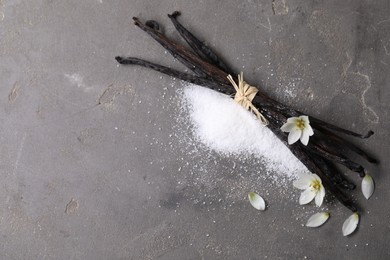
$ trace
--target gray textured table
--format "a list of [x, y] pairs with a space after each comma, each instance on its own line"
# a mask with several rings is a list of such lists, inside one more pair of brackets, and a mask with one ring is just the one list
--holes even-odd
[[[273, 1], [204, 1], [12, 0], [1, 0], [0, 5], [0, 95], [1, 102], [0, 183], [0, 259], [389, 259], [389, 158], [390, 40], [390, 8], [388, 0], [374, 1]], [[163, 24], [165, 33], [178, 40], [179, 36], [165, 15], [175, 10], [182, 11], [181, 21], [219, 53], [236, 71], [243, 70], [248, 81], [257, 83], [274, 98], [322, 119], [357, 132], [375, 131], [375, 135], [367, 141], [352, 140], [381, 160], [380, 166], [366, 165], [377, 182], [374, 196], [368, 202], [356, 190], [356, 198], [364, 210], [358, 232], [350, 237], [342, 237], [341, 225], [350, 212], [328, 196], [324, 204], [332, 213], [331, 221], [319, 229], [310, 229], [303, 226], [310, 213], [318, 210], [312, 205], [301, 207], [297, 205], [298, 190], [260, 181], [261, 168], [250, 160], [222, 156], [201, 147], [194, 153], [194, 144], [177, 118], [180, 108], [177, 90], [183, 87], [181, 82], [139, 67], [119, 67], [113, 58], [117, 55], [133, 55], [182, 69], [160, 46], [132, 24], [131, 16], [157, 20]], [[246, 198], [247, 192], [252, 189], [262, 190], [270, 204], [266, 212], [258, 212], [251, 207]], [[351, 180], [360, 182], [351, 172]]]

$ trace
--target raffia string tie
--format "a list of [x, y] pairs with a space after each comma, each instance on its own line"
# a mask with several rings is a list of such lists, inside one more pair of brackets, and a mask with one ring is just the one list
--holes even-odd
[[243, 76], [243, 72], [241, 72], [238, 76], [238, 87], [231, 75], [226, 76], [236, 90], [236, 93], [234, 97], [234, 101], [236, 102], [246, 109], [254, 113], [263, 125], [268, 125], [268, 121], [258, 110], [252, 103], [252, 101], [256, 95], [258, 91], [259, 90], [255, 87], [251, 86], [246, 82], [244, 81]]

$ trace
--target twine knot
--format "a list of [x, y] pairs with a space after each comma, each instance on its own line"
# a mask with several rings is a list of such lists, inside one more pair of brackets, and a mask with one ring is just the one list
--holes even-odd
[[246, 82], [244, 81], [243, 76], [243, 72], [241, 72], [238, 76], [238, 85], [236, 84], [231, 75], [226, 76], [236, 90], [236, 93], [234, 97], [234, 101], [241, 105], [243, 107], [247, 110], [253, 112], [263, 125], [268, 125], [268, 121], [259, 111], [252, 103], [252, 101], [256, 95], [258, 91], [259, 90], [255, 87], [251, 86]]

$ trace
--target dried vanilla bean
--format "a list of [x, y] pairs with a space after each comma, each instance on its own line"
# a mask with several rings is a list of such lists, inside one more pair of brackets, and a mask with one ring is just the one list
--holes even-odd
[[216, 81], [222, 83], [228, 83], [226, 78], [227, 74], [218, 68], [203, 60], [199, 57], [182, 46], [169, 39], [162, 34], [156, 30], [141, 23], [138, 18], [134, 17], [134, 24], [146, 32], [159, 43], [167, 50], [177, 59], [199, 76], [212, 78]]
[[160, 44], [177, 59], [199, 76], [204, 77], [209, 77], [216, 81], [216, 80], [221, 83], [226, 83], [226, 85], [231, 86], [226, 77], [228, 75], [223, 71], [199, 57], [195, 54], [184, 47], [171, 40], [161, 33], [156, 30], [152, 27], [149, 27], [143, 24], [137, 17], [133, 17], [134, 24], [147, 33]]
[[164, 66], [147, 61], [141, 59], [129, 57], [125, 58], [117, 56], [115, 58], [120, 64], [125, 65], [137, 65], [152, 69], [170, 76], [198, 85], [202, 86], [206, 86], [212, 89], [220, 92], [224, 92], [222, 88], [230, 88], [230, 86], [224, 86], [221, 84], [211, 80], [210, 79], [192, 75], [190, 74], [181, 72]]
[[[206, 46], [200, 41], [192, 34], [182, 25], [178, 22], [176, 18], [181, 14], [177, 11], [172, 14], [168, 16], [174, 24], [176, 28], [183, 37], [196, 53], [201, 57], [205, 57], [206, 60], [220, 68], [226, 72], [227, 74], [231, 74], [231, 69], [225, 64], [221, 60], [211, 49]], [[313, 149], [321, 155], [326, 156], [339, 163], [344, 165], [353, 171], [358, 172], [364, 178], [364, 168], [360, 165], [354, 162], [338, 153], [337, 154], [333, 148], [333, 152], [329, 151], [329, 148], [323, 141], [321, 147], [317, 147]], [[346, 130], [311, 117], [311, 121], [316, 125], [321, 126], [321, 130], [326, 130], [326, 128], [341, 132], [345, 134], [351, 135], [362, 138], [367, 138], [374, 133], [370, 131], [365, 135], [361, 135], [348, 130]], [[297, 116], [303, 114], [296, 111], [292, 109], [288, 109], [290, 116]], [[353, 149], [361, 154], [365, 152], [358, 149]], [[375, 162], [376, 159], [370, 158], [369, 162]], [[223, 66], [219, 66], [219, 64], [223, 64]], [[352, 147], [354, 145], [349, 145]], [[336, 135], [333, 136], [337, 137]]]
[[[336, 135], [333, 131], [361, 138], [367, 138], [374, 133], [370, 130], [365, 136], [327, 123], [311, 116], [310, 119], [312, 126], [317, 133], [323, 133], [318, 137], [312, 138], [307, 147], [299, 143], [291, 145], [286, 144], [287, 134], [282, 132], [280, 128], [286, 121], [288, 117], [299, 116], [303, 114], [299, 111], [295, 110], [284, 105], [271, 98], [260, 90], [252, 102], [252, 103], [264, 116], [270, 123], [268, 126], [278, 138], [284, 142], [291, 151], [310, 171], [318, 174], [323, 181], [324, 186], [344, 205], [354, 212], [358, 210], [353, 203], [340, 188], [348, 189], [352, 189], [356, 186], [347, 180], [332, 164], [330, 161], [340, 163], [352, 170], [357, 172], [363, 177], [365, 173], [364, 168], [346, 157], [339, 152], [339, 147], [345, 147], [354, 152], [362, 156], [370, 162], [376, 162], [376, 160], [368, 155], [360, 149]], [[178, 12], [174, 12], [172, 15], [168, 15], [175, 27], [190, 46], [194, 50], [195, 54], [184, 47], [174, 42], [158, 31], [159, 27], [158, 23], [154, 21], [148, 21], [145, 25], [140, 22], [138, 18], [134, 18], [135, 24], [150, 35], [166, 49], [176, 58], [196, 74], [195, 76], [175, 70], [137, 58], [128, 58], [116, 57], [117, 61], [122, 64], [131, 64], [140, 65], [186, 81], [213, 89], [225, 94], [232, 95], [235, 91], [227, 79], [227, 74], [232, 74], [232, 70], [208, 47], [200, 41], [182, 25], [177, 20]], [[329, 141], [324, 141], [329, 137]]]
[[[330, 172], [329, 169], [323, 161], [317, 161], [317, 159], [322, 157], [312, 154], [308, 154], [303, 145], [297, 145], [293, 148], [288, 145], [286, 139], [285, 134], [278, 127], [274, 125], [270, 122], [270, 124], [266, 126], [269, 127], [273, 132], [285, 145], [289, 147], [291, 151], [308, 169], [310, 171], [317, 174], [321, 178], [326, 189], [332, 194], [345, 206], [353, 212], [357, 212], [358, 210], [356, 206], [353, 202], [339, 187], [339, 181], [340, 177], [345, 183], [349, 182], [337, 171]], [[348, 183], [351, 188], [353, 184]], [[337, 178], [333, 177], [337, 174], [338, 176]]]
[[352, 171], [359, 173], [360, 177], [364, 178], [365, 174], [365, 170], [364, 167], [341, 154], [338, 150], [334, 149], [326, 142], [325, 142], [324, 138], [320, 138], [317, 136], [313, 136], [312, 139], [316, 141], [311, 143], [313, 144], [307, 147], [313, 152], [325, 158], [331, 159], [333, 161], [343, 165], [348, 168]]
[[[364, 151], [353, 144], [349, 142], [348, 142], [336, 135], [331, 131], [327, 129], [322, 127], [316, 126], [316, 128], [327, 136], [329, 141], [333, 143], [333, 146], [338, 147], [336, 146], [344, 147], [348, 148], [350, 151], [354, 152], [362, 157], [368, 161], [368, 162], [376, 164], [378, 163], [378, 160], [374, 158], [369, 155]], [[371, 131], [370, 131], [370, 132], [374, 133]]]
[[347, 179], [345, 177], [331, 162], [331, 161], [327, 160], [322, 157], [315, 154], [310, 154], [310, 155], [316, 163], [329, 178], [333, 183], [343, 189], [350, 190], [351, 190], [355, 189], [356, 185], [351, 182]]
[[224, 71], [228, 74], [236, 76], [236, 72], [235, 74], [211, 49], [200, 41], [179, 22], [178, 23], [177, 18], [180, 14], [180, 12], [176, 11], [168, 16], [170, 18], [176, 29], [198, 56], [211, 64], [212, 64]]

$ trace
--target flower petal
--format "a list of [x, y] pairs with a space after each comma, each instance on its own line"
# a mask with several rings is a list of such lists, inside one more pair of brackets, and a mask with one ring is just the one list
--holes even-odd
[[306, 224], [307, 227], [318, 227], [324, 224], [328, 219], [330, 215], [329, 212], [321, 212], [313, 215], [309, 218]]
[[314, 178], [313, 174], [301, 173], [300, 172], [298, 179], [293, 184], [293, 186], [299, 189], [304, 190], [305, 190], [310, 187], [311, 182], [315, 179]]
[[312, 177], [317, 180], [322, 184], [322, 180], [321, 179], [317, 174], [314, 173], [310, 175], [314, 176]]
[[249, 200], [251, 204], [255, 209], [260, 210], [265, 210], [265, 202], [263, 198], [257, 194], [253, 192], [249, 192], [248, 197]]
[[285, 132], [290, 132], [296, 128], [296, 127], [295, 123], [292, 123], [288, 122], [284, 124], [281, 128], [282, 131]]
[[290, 145], [294, 143], [298, 140], [300, 139], [302, 132], [302, 131], [298, 129], [294, 129], [289, 133], [288, 138], [288, 144]]
[[306, 124], [309, 124], [310, 123], [309, 118], [309, 117], [305, 115], [301, 115], [300, 117], [299, 115], [299, 119], [303, 120]]
[[304, 131], [310, 136], [314, 135], [314, 133], [312, 128], [308, 123], [306, 126], [305, 124], [305, 128]]
[[302, 132], [300, 139], [301, 143], [306, 146], [308, 144], [309, 140], [309, 134], [305, 130], [305, 128]]
[[307, 189], [303, 192], [302, 193], [299, 199], [299, 203], [300, 205], [304, 205], [307, 204], [313, 200], [316, 195], [316, 192], [314, 191], [310, 188]]
[[359, 221], [359, 217], [358, 213], [354, 212], [351, 216], [347, 218], [343, 224], [342, 229], [343, 235], [346, 236], [347, 236], [354, 232], [357, 227]]
[[321, 184], [320, 188], [315, 197], [315, 202], [318, 208], [319, 207], [323, 204], [322, 203], [325, 195], [325, 190], [323, 186]]
[[291, 117], [287, 119], [287, 123], [294, 123], [295, 125], [295, 122], [300, 118], [296, 117]]
[[365, 198], [368, 199], [370, 198], [374, 191], [375, 186], [374, 183], [373, 179], [370, 175], [366, 174], [362, 181], [362, 187], [361, 185], [362, 191], [362, 192]]

